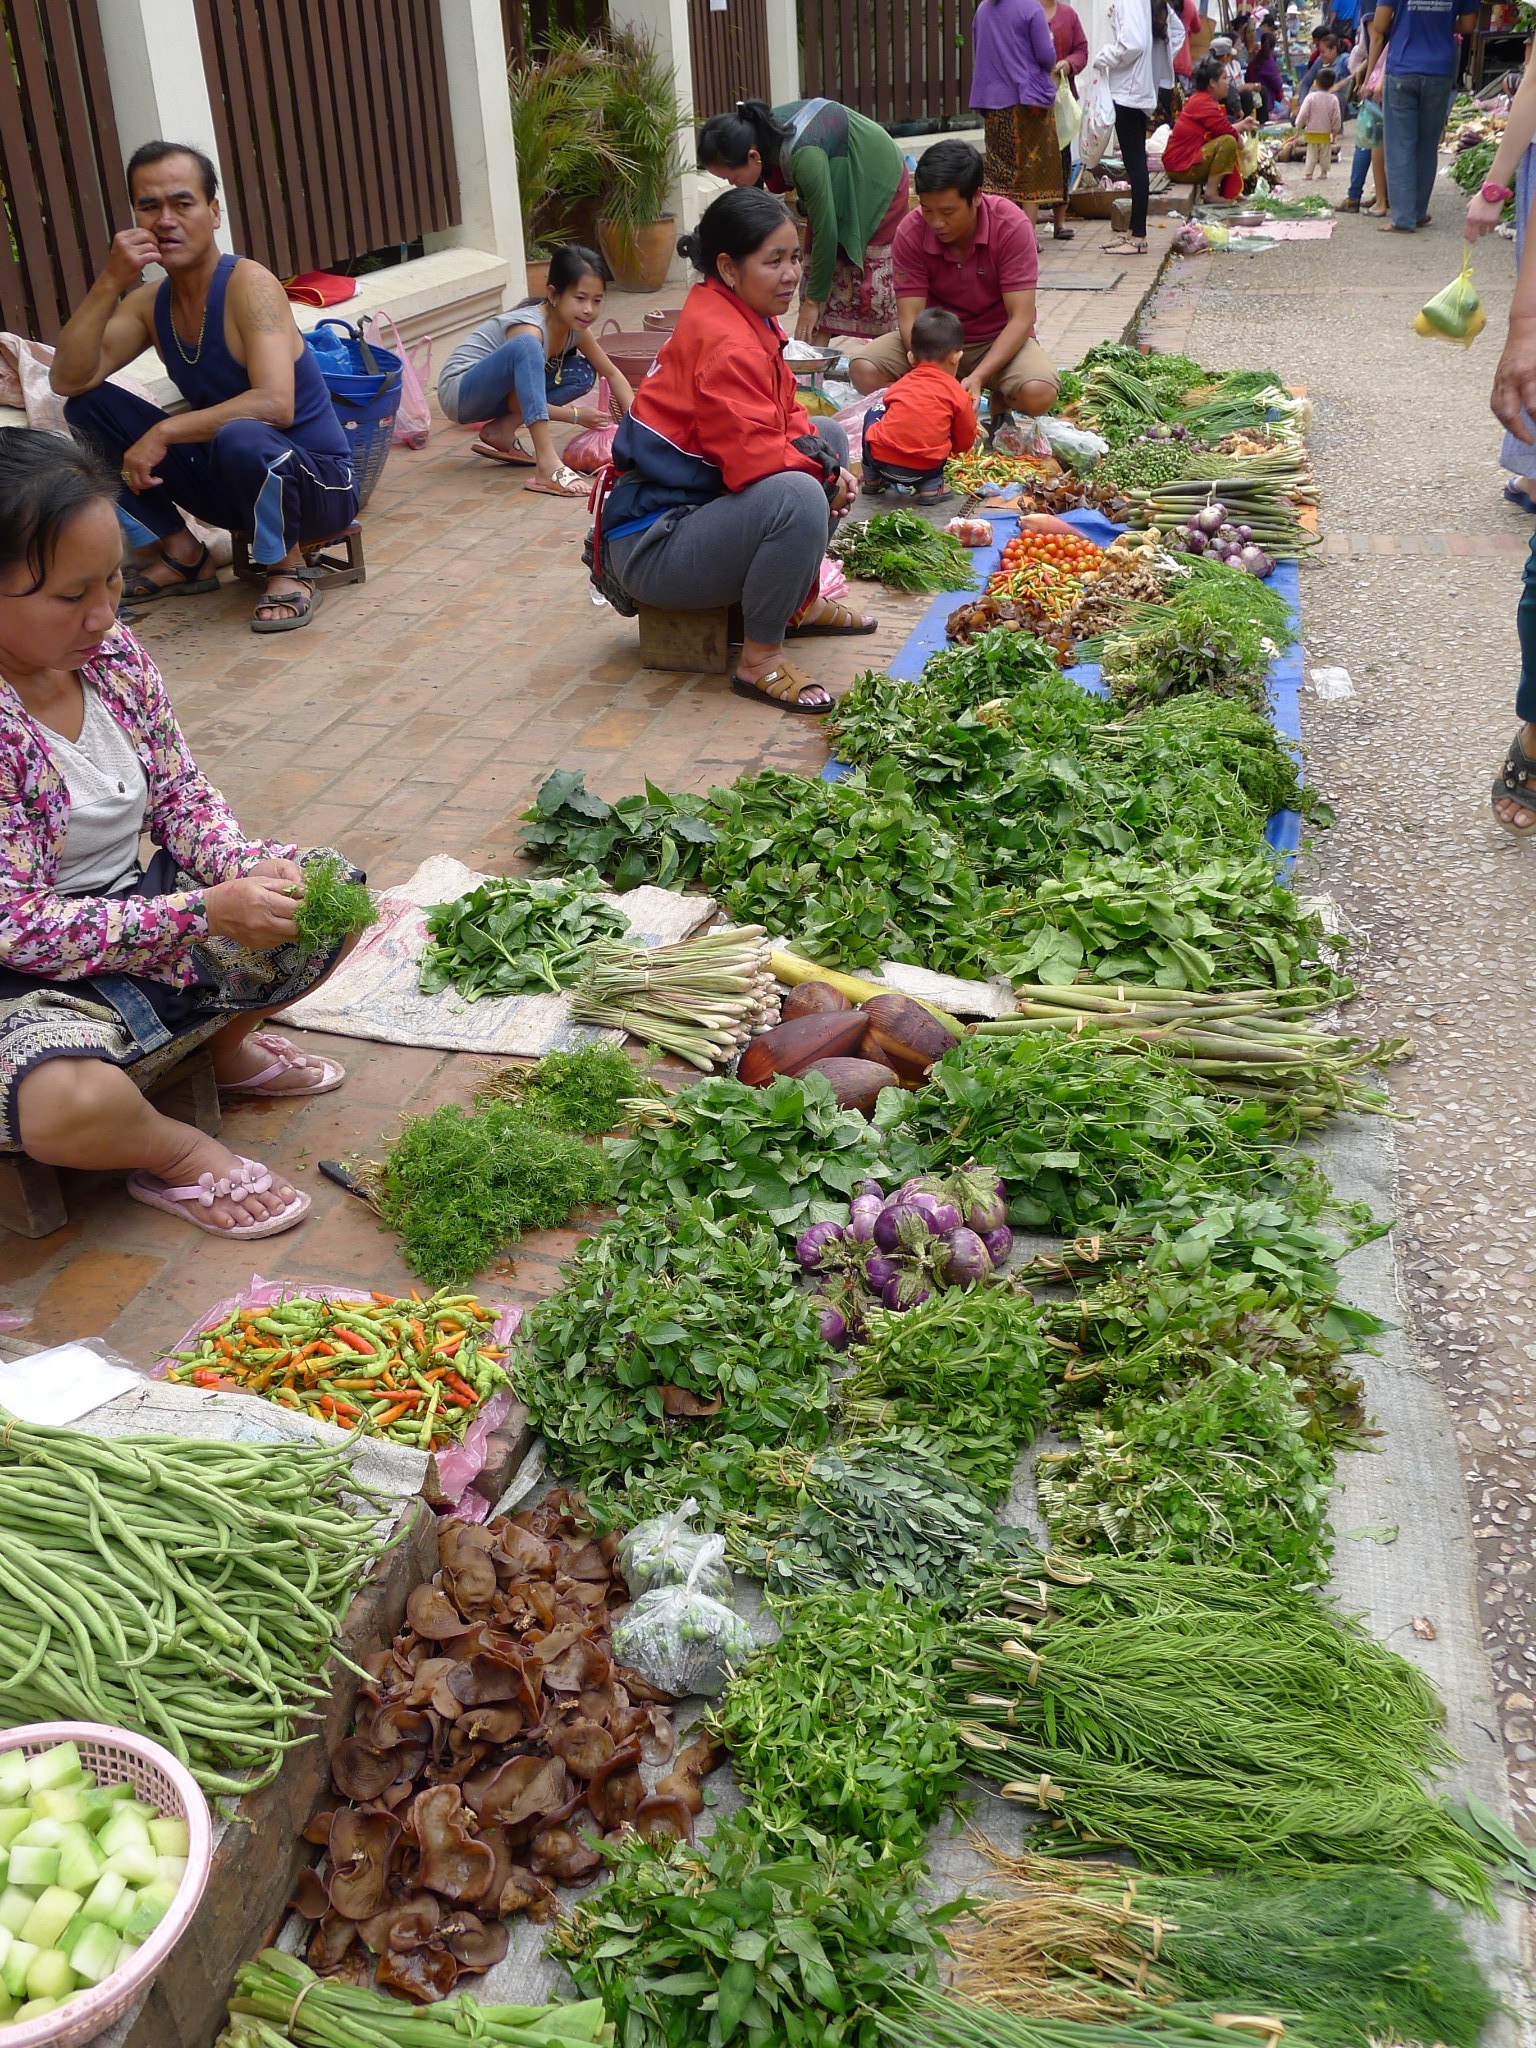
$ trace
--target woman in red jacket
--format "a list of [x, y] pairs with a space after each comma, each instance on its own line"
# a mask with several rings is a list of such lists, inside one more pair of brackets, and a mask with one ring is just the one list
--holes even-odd
[[833, 524], [855, 496], [845, 433], [831, 421], [810, 422], [783, 357], [787, 337], [779, 323], [800, 288], [801, 258], [798, 230], [780, 199], [750, 186], [725, 192], [705, 211], [696, 234], [678, 244], [706, 279], [688, 295], [678, 326], [661, 349], [616, 437], [614, 459], [621, 472], [601, 507], [599, 549], [602, 578], [634, 603], [668, 610], [742, 606], [745, 639], [732, 678], [732, 689], [801, 715], [824, 715], [834, 703], [828, 692], [784, 658], [786, 633], [864, 634], [875, 631], [876, 621], [816, 595], [820, 568]]
[[1234, 125], [1213, 90], [1222, 78], [1223, 67], [1220, 60], [1207, 55], [1193, 71], [1193, 92], [1176, 119], [1163, 153], [1163, 167], [1167, 176], [1188, 179], [1195, 173], [1204, 180], [1207, 200], [1239, 198], [1243, 182], [1239, 164], [1239, 134], [1258, 125], [1251, 116]]

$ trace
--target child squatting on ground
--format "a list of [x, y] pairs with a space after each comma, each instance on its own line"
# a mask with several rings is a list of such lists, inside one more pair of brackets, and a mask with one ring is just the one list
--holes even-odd
[[974, 445], [978, 427], [975, 405], [958, 380], [965, 336], [959, 317], [945, 309], [929, 308], [915, 318], [907, 356], [911, 368], [886, 389], [883, 403], [872, 408], [864, 420], [862, 462], [864, 490], [874, 496], [892, 488], [930, 504], [945, 499], [944, 466], [949, 456], [966, 452]]
[[1323, 182], [1328, 178], [1334, 144], [1342, 130], [1342, 117], [1338, 98], [1332, 90], [1336, 76], [1331, 68], [1324, 68], [1317, 73], [1313, 87], [1302, 102], [1297, 112], [1296, 127], [1306, 144], [1306, 165], [1304, 181], [1311, 181], [1316, 174]]

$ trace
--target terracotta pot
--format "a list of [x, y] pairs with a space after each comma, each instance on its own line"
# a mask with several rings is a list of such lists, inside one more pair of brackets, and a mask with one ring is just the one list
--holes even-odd
[[527, 295], [532, 298], [542, 298], [546, 291], [550, 266], [549, 259], [538, 261], [528, 261], [525, 266]]
[[653, 292], [664, 286], [675, 250], [677, 233], [674, 216], [666, 215], [637, 229], [622, 228], [602, 219], [597, 224], [599, 247], [618, 287], [631, 292]]

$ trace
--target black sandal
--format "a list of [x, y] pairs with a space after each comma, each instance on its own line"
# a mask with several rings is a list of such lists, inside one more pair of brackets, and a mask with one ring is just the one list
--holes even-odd
[[[1499, 776], [1494, 779], [1491, 789], [1495, 820], [1520, 839], [1536, 832], [1536, 760], [1524, 754], [1518, 732], [1510, 746]], [[1495, 806], [1502, 801], [1509, 801], [1528, 813], [1530, 822], [1520, 825], [1504, 817]]]
[[167, 597], [211, 593], [219, 588], [217, 571], [207, 577], [203, 573], [211, 552], [203, 545], [196, 562], [184, 565], [164, 553], [159, 559], [175, 571], [178, 581], [168, 584], [156, 583], [143, 573], [136, 574], [124, 587], [120, 601], [122, 605], [143, 606]]
[[315, 571], [306, 566], [289, 570], [274, 570], [267, 573], [287, 575], [305, 587], [300, 591], [278, 594], [269, 593], [258, 601], [258, 609], [265, 604], [291, 607], [292, 616], [264, 619], [253, 616], [252, 631], [257, 634], [285, 633], [298, 630], [310, 624], [320, 601]]

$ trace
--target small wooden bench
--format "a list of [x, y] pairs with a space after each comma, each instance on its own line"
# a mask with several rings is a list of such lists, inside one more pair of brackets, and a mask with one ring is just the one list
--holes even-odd
[[[172, 1066], [150, 1070], [143, 1091], [163, 1114], [212, 1136], [220, 1134], [221, 1112], [211, 1053], [205, 1041], [230, 1021], [220, 1016], [183, 1035], [184, 1055]], [[0, 1227], [25, 1238], [44, 1237], [67, 1223], [67, 1210], [57, 1170], [0, 1141]]]
[[[316, 572], [317, 588], [329, 588], [366, 582], [366, 569], [361, 526], [355, 521], [344, 529], [300, 544], [306, 565]], [[264, 584], [269, 571], [249, 561], [250, 535], [232, 533], [232, 568], [237, 579], [252, 584]]]
[[643, 667], [658, 670], [722, 675], [730, 672], [730, 647], [741, 643], [744, 629], [739, 605], [706, 610], [682, 609], [662, 610], [641, 606], [638, 613], [640, 662]]

